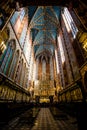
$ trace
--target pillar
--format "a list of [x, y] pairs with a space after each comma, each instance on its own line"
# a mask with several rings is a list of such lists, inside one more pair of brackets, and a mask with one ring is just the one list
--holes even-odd
[[42, 61], [42, 80], [45, 80], [46, 78], [46, 60], [44, 58]]
[[38, 70], [39, 62], [39, 58], [37, 56], [36, 63], [36, 72], [35, 76], [36, 74], [35, 79], [38, 80]]
[[53, 64], [52, 55], [50, 58], [50, 79], [53, 80], [54, 79], [53, 70]]

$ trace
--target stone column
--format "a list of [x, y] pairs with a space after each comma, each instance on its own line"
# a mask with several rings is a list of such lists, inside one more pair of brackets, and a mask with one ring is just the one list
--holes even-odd
[[35, 76], [36, 74], [35, 79], [38, 80], [38, 70], [39, 62], [39, 58], [37, 56], [36, 63], [36, 72]]
[[52, 55], [50, 58], [50, 79], [53, 80], [54, 79], [53, 70], [53, 64]]
[[46, 78], [46, 60], [44, 58], [42, 61], [42, 80], [45, 80]]
[[[67, 12], [65, 10], [63, 14], [62, 12], [62, 19], [63, 17], [62, 24], [62, 30], [65, 42], [66, 50], [67, 50], [68, 58], [70, 66], [70, 70], [72, 75], [72, 83], [74, 79], [75, 80], [78, 79], [78, 78], [80, 75], [77, 62], [75, 54], [73, 49], [73, 45], [72, 47], [73, 43], [74, 37], [76, 33], [76, 31], [75, 30], [77, 29], [76, 26], [73, 25], [73, 28], [72, 27], [70, 23], [72, 22], [73, 23], [74, 23], [70, 15], [68, 9]], [[68, 17], [68, 19], [70, 19], [70, 21], [68, 20], [67, 22], [66, 18], [67, 20], [67, 15]], [[74, 33], [73, 31], [74, 31], [75, 31]], [[68, 15], [67, 14], [68, 12]], [[74, 28], [74, 30], [73, 29]]]

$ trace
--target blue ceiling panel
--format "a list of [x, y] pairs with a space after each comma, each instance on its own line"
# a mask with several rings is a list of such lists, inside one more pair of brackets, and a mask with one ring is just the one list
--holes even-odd
[[30, 22], [33, 17], [34, 13], [36, 12], [37, 6], [28, 6], [28, 10], [29, 22]]
[[33, 42], [35, 38], [38, 33], [38, 30], [34, 28], [32, 28], [31, 31], [32, 40]]
[[30, 14], [29, 12], [29, 17], [31, 20], [29, 24], [29, 26], [31, 29], [31, 34], [33, 43], [34, 53], [36, 55], [37, 55], [45, 51], [47, 51], [48, 53], [48, 51], [53, 54], [54, 52], [55, 45], [56, 41], [57, 34], [59, 26], [60, 18], [61, 11], [61, 7], [55, 6], [30, 6], [32, 7], [28, 7]]
[[61, 7], [57, 6], [53, 6], [54, 12], [55, 12], [58, 19], [60, 20], [61, 14]]
[[32, 19], [32, 21], [37, 21], [35, 20], [39, 18], [37, 17], [41, 17], [39, 16], [43, 14], [43, 8], [42, 7], [38, 7]]

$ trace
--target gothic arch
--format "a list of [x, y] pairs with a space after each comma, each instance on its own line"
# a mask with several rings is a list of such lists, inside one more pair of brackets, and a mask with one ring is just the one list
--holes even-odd
[[[26, 63], [24, 63], [24, 70], [23, 77], [27, 78], [26, 77]], [[23, 78], [22, 82], [22, 86], [25, 87], [25, 79]]]
[[23, 60], [22, 57], [19, 61], [19, 64], [18, 64], [16, 73], [15, 78], [15, 82], [18, 82], [16, 83], [20, 84], [20, 81], [23, 68]]
[[23, 62], [22, 70], [21, 75], [20, 82], [20, 84], [23, 88], [23, 84], [25, 75], [25, 71], [26, 63]]
[[25, 76], [23, 84], [23, 87], [26, 88], [27, 87], [28, 79], [28, 69], [29, 68], [25, 67]]

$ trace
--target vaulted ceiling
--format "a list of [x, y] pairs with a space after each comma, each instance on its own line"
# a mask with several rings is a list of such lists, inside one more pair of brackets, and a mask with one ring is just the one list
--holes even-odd
[[28, 9], [29, 23], [29, 27], [31, 30], [31, 35], [33, 43], [33, 45], [35, 57], [39, 55], [39, 54], [43, 54], [44, 52], [47, 53], [47, 52], [51, 54], [52, 55], [54, 54], [54, 50], [56, 42], [56, 38], [59, 26], [60, 17], [61, 13], [61, 7], [57, 6], [37, 6], [39, 7], [35, 6], [29, 6]]

